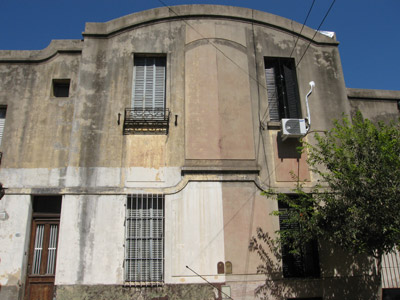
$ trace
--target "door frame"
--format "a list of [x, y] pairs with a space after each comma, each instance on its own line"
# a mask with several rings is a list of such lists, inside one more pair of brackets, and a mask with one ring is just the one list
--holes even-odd
[[[50, 289], [49, 293], [53, 296], [49, 299], [52, 300], [53, 298], [57, 256], [60, 227], [60, 213], [33, 213], [30, 228], [31, 231], [28, 252], [28, 260], [26, 274], [24, 300], [31, 300], [31, 296], [30, 294], [32, 285], [39, 285], [46, 286]], [[38, 225], [44, 225], [44, 233], [42, 244], [43, 253], [41, 255], [41, 260], [39, 270], [39, 274], [32, 274], [33, 255], [34, 253], [36, 233], [36, 229]], [[47, 264], [49, 243], [49, 229], [51, 225], [57, 225], [56, 250], [54, 260], [54, 270], [52, 275], [45, 274], [45, 268], [47, 268]]]

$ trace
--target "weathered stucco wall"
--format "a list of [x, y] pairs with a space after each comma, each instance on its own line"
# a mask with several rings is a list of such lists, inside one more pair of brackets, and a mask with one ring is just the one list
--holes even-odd
[[208, 285], [203, 284], [199, 285], [185, 284], [187, 285], [166, 285], [161, 288], [144, 288], [140, 289], [121, 287], [123, 286], [103, 285], [79, 286], [57, 286], [56, 295], [57, 300], [84, 299], [109, 300], [131, 299], [154, 300], [170, 299], [183, 300], [191, 299], [192, 300], [213, 300], [218, 299], [218, 291]]
[[0, 221], [0, 299], [17, 299], [22, 295], [25, 279], [27, 256], [25, 251], [28, 246], [30, 233], [31, 203], [29, 195], [6, 195], [0, 202], [0, 213], [2, 217]]
[[400, 91], [371, 90], [365, 89], [352, 89], [348, 88], [347, 91], [348, 97], [351, 107], [351, 115], [354, 115], [358, 110], [362, 113], [364, 117], [369, 119], [374, 122], [382, 121], [385, 122], [394, 121], [398, 121], [400, 114], [400, 108], [399, 104], [400, 98]]
[[[19, 52], [8, 52], [1, 55], [2, 85], [16, 93], [0, 94], [0, 104], [8, 105], [4, 140], [10, 141], [2, 145], [4, 156], [3, 168], [14, 168], [9, 173], [25, 182], [30, 175], [26, 168], [35, 169], [46, 179], [36, 179], [26, 186], [55, 187], [101, 186], [122, 188], [137, 180], [139, 169], [128, 169], [120, 173], [119, 168], [149, 168], [144, 181], [158, 183], [165, 168], [177, 168], [187, 165], [266, 165], [262, 170], [262, 181], [276, 182], [275, 174], [265, 171], [274, 169], [274, 146], [268, 136], [277, 134], [274, 130], [260, 131], [260, 122], [264, 129], [268, 110], [263, 57], [289, 57], [296, 36], [292, 30], [296, 26], [285, 19], [244, 9], [228, 7], [209, 7], [200, 5], [176, 7], [178, 12], [193, 17], [186, 23], [172, 18], [166, 22], [151, 22], [164, 15], [167, 19], [171, 17], [170, 12], [164, 8], [129, 16], [102, 24], [88, 23], [79, 50], [66, 54], [59, 54], [39, 62], [24, 64]], [[171, 110], [171, 120], [177, 118], [177, 124], [171, 121], [168, 136], [124, 136], [117, 117], [131, 104], [134, 55], [138, 53], [163, 54], [167, 57], [166, 106]], [[349, 111], [336, 41], [325, 36], [318, 34], [297, 69], [300, 94], [304, 95], [308, 90], [308, 81], [315, 80], [316, 88], [310, 100], [314, 130], [323, 130], [329, 127], [332, 118]], [[66, 98], [51, 98], [51, 79], [60, 77], [71, 79], [70, 97]], [[296, 63], [308, 44], [307, 38], [313, 35], [312, 29], [306, 28], [293, 55]], [[213, 19], [198, 17], [205, 12], [224, 18]], [[246, 18], [239, 22], [230, 19], [230, 15]], [[46, 51], [24, 58], [44, 57]], [[6, 63], [14, 56], [20, 59], [12, 63]], [[12, 84], [21, 80], [21, 85]]]
[[[245, 41], [246, 40], [244, 28], [232, 22], [209, 22], [197, 21], [188, 24], [186, 32], [185, 75], [185, 109], [186, 113], [185, 124], [186, 147], [185, 158], [189, 160], [194, 159], [254, 159], [254, 145], [252, 127], [252, 118], [248, 71], [248, 65]], [[236, 31], [235, 38], [232, 38], [232, 31]], [[209, 38], [213, 41], [211, 45]]]
[[64, 197], [62, 204], [57, 262], [56, 285], [69, 284], [123, 284], [124, 235], [124, 229], [125, 207], [126, 197], [122, 196], [75, 196], [71, 195]]
[[[0, 172], [0, 180], [8, 188], [6, 197], [0, 201], [0, 211], [7, 211], [7, 218], [0, 221], [0, 284], [0, 299], [22, 296], [27, 249], [29, 241], [31, 195], [63, 195], [56, 277], [57, 299], [117, 299], [124, 297], [151, 299], [167, 296], [171, 299], [218, 299], [214, 289], [203, 285], [205, 281], [185, 267], [190, 267], [213, 283], [230, 285], [233, 299], [254, 299], [254, 290], [265, 281], [265, 276], [255, 273], [259, 261], [255, 253], [248, 253], [248, 241], [259, 225], [272, 234], [278, 229], [278, 219], [269, 215], [277, 206], [276, 202], [261, 196], [259, 187], [289, 193], [294, 185], [291, 170], [311, 187], [315, 180], [305, 164], [306, 157], [297, 155], [295, 141], [279, 141], [280, 125], [270, 122], [265, 73], [265, 57], [289, 57], [302, 26], [295, 22], [263, 12], [226, 6], [186, 5], [174, 7], [174, 12], [165, 7], [127, 16], [105, 23], [86, 23], [83, 41], [54, 41], [43, 51], [0, 51], [0, 106], [7, 106], [5, 129], [0, 150], [3, 154]], [[318, 33], [311, 43], [315, 30], [305, 27], [293, 52], [301, 101], [302, 117], [306, 115], [304, 100], [311, 80], [315, 81], [316, 87], [309, 99], [313, 131], [327, 130], [344, 113], [350, 115], [357, 109], [373, 120], [398, 118], [399, 92], [346, 89], [336, 39]], [[165, 286], [160, 289], [137, 290], [123, 288], [124, 232], [125, 206], [127, 195], [137, 193], [165, 193]], [[169, 135], [123, 135], [124, 109], [131, 106], [132, 97], [134, 57], [139, 54], [162, 55], [166, 57], [166, 107], [170, 109]], [[272, 298], [322, 296], [326, 299], [367, 299], [375, 282], [369, 282], [368, 268], [360, 263], [350, 270], [346, 267], [355, 260], [328, 247], [321, 247], [321, 272], [326, 279], [300, 280], [270, 280], [269, 293]], [[52, 79], [66, 79], [71, 81], [69, 97], [57, 98], [52, 95]], [[217, 262], [232, 262], [233, 274], [217, 274]], [[362, 291], [341, 289], [345, 282], [351, 286], [370, 286]], [[273, 275], [280, 274], [280, 263], [274, 259], [277, 270]]]
[[[58, 55], [42, 63], [30, 64], [8, 64], [0, 63], [0, 104], [7, 105], [6, 125], [1, 148], [3, 155], [2, 168], [60, 168], [68, 166], [70, 145], [70, 137], [74, 112], [74, 102], [78, 85], [78, 72], [80, 65], [80, 54], [67, 54], [65, 55]], [[52, 94], [52, 79], [71, 78], [70, 97], [64, 98], [55, 98]]]
[[185, 267], [187, 266], [199, 274], [201, 274], [208, 280], [212, 282], [225, 282], [224, 275], [218, 275], [217, 270], [217, 264], [221, 261], [225, 261], [224, 248], [224, 237], [222, 195], [221, 183], [215, 182], [194, 182], [188, 184], [184, 190], [180, 193], [166, 197], [166, 207], [165, 224], [166, 228], [165, 243], [165, 282], [174, 284], [183, 283], [204, 283], [204, 280]]

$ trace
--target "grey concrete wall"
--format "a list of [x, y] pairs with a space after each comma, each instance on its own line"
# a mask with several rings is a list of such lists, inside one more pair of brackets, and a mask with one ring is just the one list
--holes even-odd
[[[276, 130], [260, 131], [260, 124], [269, 120], [259, 116], [268, 116], [267, 97], [265, 85], [264, 57], [274, 56], [289, 57], [296, 38], [296, 25], [285, 19], [268, 14], [239, 8], [200, 5], [175, 7], [176, 13], [193, 18], [186, 22], [177, 19], [165, 8], [131, 15], [105, 23], [88, 23], [84, 33], [84, 42], [78, 45], [70, 41], [71, 54], [53, 53], [48, 49], [67, 47], [56, 43], [42, 52], [28, 54], [15, 51], [0, 52], [0, 63], [3, 76], [0, 103], [8, 105], [6, 126], [3, 147], [4, 159], [3, 168], [46, 168], [59, 177], [59, 186], [76, 186], [71, 176], [81, 177], [79, 186], [89, 186], [100, 177], [110, 178], [112, 186], [125, 187], [127, 182], [126, 177], [136, 173], [128, 168], [143, 167], [151, 169], [150, 181], [157, 182], [157, 174], [170, 167], [181, 167], [185, 165], [236, 165], [241, 164], [267, 166], [269, 170], [277, 168], [270, 137], [276, 135]], [[118, 114], [131, 105], [133, 61], [135, 53], [165, 54], [167, 58], [166, 105], [171, 111], [172, 118], [178, 117], [177, 127], [171, 121], [168, 138], [157, 136], [140, 137], [121, 135], [122, 125], [117, 124]], [[336, 40], [318, 33], [297, 69], [300, 93], [302, 97], [307, 93], [309, 80], [316, 81], [316, 89], [310, 99], [314, 130], [322, 130], [330, 126], [331, 119], [349, 111]], [[65, 99], [53, 99], [50, 92], [52, 78], [71, 78], [71, 96]], [[306, 27], [292, 56], [297, 63], [308, 45], [312, 30]], [[276, 176], [265, 171], [263, 167], [262, 181], [268, 180], [275, 186]], [[221, 16], [216, 20], [204, 19], [204, 15]], [[126, 172], [116, 175], [121, 168], [127, 168]], [[94, 186], [108, 185], [106, 180]], [[243, 18], [239, 23], [231, 18]], [[10, 94], [4, 90], [16, 91]]]
[[26, 251], [29, 241], [31, 221], [31, 207], [30, 196], [26, 195], [6, 195], [0, 202], [0, 212], [5, 217], [0, 220], [0, 300], [17, 299], [23, 294], [25, 279], [27, 259], [28, 259]]
[[369, 119], [375, 122], [381, 121], [385, 122], [392, 121], [398, 122], [400, 115], [399, 103], [400, 99], [400, 91], [373, 90], [365, 89], [352, 89], [348, 88], [347, 91], [348, 97], [351, 107], [351, 114], [354, 115], [358, 110], [362, 113], [364, 117]]

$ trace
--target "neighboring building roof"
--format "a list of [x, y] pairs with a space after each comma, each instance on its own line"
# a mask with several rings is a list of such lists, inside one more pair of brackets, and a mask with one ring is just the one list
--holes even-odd
[[390, 90], [365, 89], [347, 88], [347, 94], [349, 99], [354, 99], [373, 100], [400, 100], [400, 91]]

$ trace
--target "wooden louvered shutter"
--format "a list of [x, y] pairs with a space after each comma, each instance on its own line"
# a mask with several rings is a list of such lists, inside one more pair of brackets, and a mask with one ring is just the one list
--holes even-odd
[[297, 86], [296, 74], [294, 69], [292, 69], [285, 65], [283, 65], [283, 69], [286, 93], [286, 100], [287, 102], [285, 106], [286, 106], [286, 118], [292, 118], [296, 119], [301, 117], [299, 105], [299, 96]]
[[134, 85], [132, 107], [136, 109], [142, 109], [151, 110], [156, 109], [163, 110], [165, 106], [165, 71], [166, 61], [164, 57], [135, 57], [134, 80]]
[[154, 58], [145, 58], [146, 63], [145, 64], [145, 76], [144, 107], [146, 109], [153, 109], [154, 98], [155, 80], [155, 73]]
[[[318, 244], [317, 240], [312, 240], [304, 245], [300, 254], [296, 254], [290, 253], [290, 246], [282, 246], [282, 261], [283, 273], [284, 277], [288, 278], [293, 277], [319, 277], [320, 273], [318, 249]], [[288, 223], [289, 216], [290, 212], [294, 212], [293, 208], [289, 208], [289, 206], [283, 202], [279, 201], [278, 204], [280, 213], [279, 218], [280, 230], [299, 230], [299, 224], [295, 223]], [[296, 197], [291, 195], [290, 197]]]
[[133, 94], [132, 99], [132, 107], [135, 109], [143, 109], [144, 107], [144, 93], [145, 83], [146, 59], [143, 57], [135, 57], [134, 76]]
[[[283, 273], [284, 277], [288, 278], [293, 277], [300, 277], [304, 276], [304, 262], [302, 258], [302, 255], [290, 253], [290, 247], [284, 245], [282, 248], [282, 263]], [[279, 211], [284, 214], [279, 215], [280, 230], [298, 230], [298, 225], [294, 224], [289, 224], [286, 222], [289, 218], [288, 213], [289, 208], [283, 207], [279, 207]]]
[[303, 254], [304, 268], [305, 276], [312, 277], [319, 277], [320, 275], [319, 257], [318, 248], [318, 244], [316, 240], [313, 240], [306, 244], [304, 248]]
[[270, 121], [278, 121], [280, 120], [279, 115], [279, 102], [277, 86], [276, 84], [275, 69], [274, 67], [266, 67], [265, 71], [266, 77], [267, 90], [268, 98], [268, 105], [269, 111]]
[[5, 121], [6, 113], [6, 108], [0, 108], [0, 146], [1, 144], [2, 138], [4, 130]]
[[153, 107], [158, 110], [164, 110], [165, 104], [165, 69], [166, 61], [164, 57], [160, 57], [155, 59], [155, 69], [154, 96], [154, 100]]

